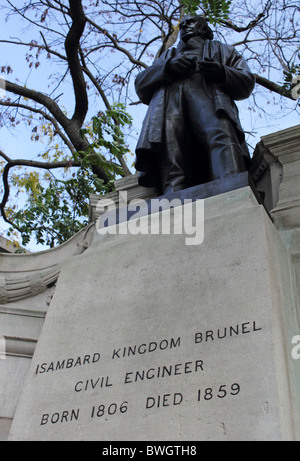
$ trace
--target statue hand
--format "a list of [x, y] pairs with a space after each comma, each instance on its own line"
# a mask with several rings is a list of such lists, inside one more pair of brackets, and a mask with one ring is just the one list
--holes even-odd
[[212, 81], [221, 83], [225, 81], [225, 71], [223, 65], [217, 62], [214, 62], [206, 59], [206, 60], [199, 63], [198, 64], [199, 69], [200, 71], [204, 76], [206, 78]]
[[191, 58], [183, 55], [173, 58], [168, 61], [166, 69], [166, 73], [167, 77], [174, 78], [178, 78], [182, 77], [187, 76], [194, 72], [196, 68], [196, 57]]

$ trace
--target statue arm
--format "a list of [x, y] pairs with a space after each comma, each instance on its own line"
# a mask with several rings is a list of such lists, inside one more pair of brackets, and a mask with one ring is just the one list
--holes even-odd
[[140, 73], [137, 77], [135, 81], [135, 88], [136, 92], [140, 99], [143, 103], [149, 105], [150, 102], [156, 90], [163, 86], [167, 85], [170, 81], [166, 74], [166, 67], [169, 60], [165, 58], [166, 56], [165, 52], [154, 64], [145, 70]]
[[255, 78], [251, 72], [246, 62], [240, 54], [233, 48], [233, 51], [223, 67], [225, 71], [225, 79], [221, 85], [221, 89], [230, 96], [233, 100], [242, 100], [248, 98], [252, 92], [254, 88], [255, 84]]

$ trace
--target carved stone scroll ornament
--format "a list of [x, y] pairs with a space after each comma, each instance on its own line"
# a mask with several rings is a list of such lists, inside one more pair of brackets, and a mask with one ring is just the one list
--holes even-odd
[[26, 298], [32, 297], [44, 292], [56, 282], [59, 276], [63, 262], [72, 256], [81, 254], [88, 249], [91, 244], [96, 225], [92, 223], [80, 231], [68, 241], [56, 248], [47, 252], [46, 255], [36, 255], [36, 263], [37, 267], [43, 267], [42, 269], [32, 270], [24, 270], [24, 266], [27, 267], [27, 257], [32, 259], [32, 255], [23, 255], [21, 256], [9, 255], [9, 261], [12, 256], [14, 259], [10, 261], [15, 261], [15, 258], [20, 257], [20, 266], [13, 265], [6, 271], [0, 269], [0, 305], [16, 302]]
[[9, 302], [8, 293], [7, 291], [6, 280], [4, 277], [0, 277], [0, 304], [5, 304]]
[[0, 304], [5, 304], [14, 302], [43, 293], [47, 288], [57, 281], [61, 269], [60, 264], [51, 269], [43, 272], [35, 272], [21, 278], [8, 278], [0, 277]]

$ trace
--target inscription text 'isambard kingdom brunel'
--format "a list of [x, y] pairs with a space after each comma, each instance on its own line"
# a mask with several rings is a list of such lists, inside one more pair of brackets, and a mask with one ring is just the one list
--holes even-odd
[[[111, 359], [115, 361], [119, 359], [153, 353], [154, 352], [164, 351], [181, 347], [183, 342], [180, 336], [176, 338], [164, 339], [157, 341], [152, 341], [143, 343], [139, 345], [133, 345], [113, 348], [111, 355]], [[200, 331], [196, 331], [193, 336], [193, 340], [194, 344], [203, 344], [247, 334], [252, 332], [256, 332], [262, 330], [257, 325], [255, 321], [251, 322], [246, 322], [232, 326], [232, 325], [212, 330]], [[41, 374], [75, 368], [80, 368], [87, 365], [97, 364], [103, 356], [97, 352], [95, 353], [73, 358], [65, 358], [61, 360], [41, 363], [36, 366], [35, 374]], [[200, 368], [200, 366], [196, 366], [196, 368]]]

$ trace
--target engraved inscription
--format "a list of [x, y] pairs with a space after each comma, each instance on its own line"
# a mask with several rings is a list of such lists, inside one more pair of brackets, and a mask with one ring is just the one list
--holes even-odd
[[[58, 372], [65, 373], [71, 370], [69, 379], [67, 374], [63, 385], [69, 389], [69, 409], [44, 412], [40, 418], [40, 426], [44, 427], [67, 423], [72, 424], [94, 421], [105, 421], [109, 418], [114, 418], [132, 415], [132, 409], [151, 415], [173, 407], [180, 408], [188, 405], [197, 406], [208, 405], [211, 400], [215, 406], [218, 402], [225, 401], [232, 406], [237, 399], [246, 397], [244, 383], [239, 382], [239, 376], [232, 377], [232, 381], [211, 381], [211, 371], [215, 371], [213, 361], [205, 359], [208, 344], [213, 345], [225, 340], [230, 341], [259, 334], [263, 327], [256, 321], [248, 321], [243, 323], [203, 330], [196, 328], [188, 334], [174, 336], [157, 340], [150, 340], [130, 345], [119, 345], [113, 348], [96, 345], [101, 352], [94, 352], [76, 357], [68, 357], [40, 363], [35, 366], [35, 375], [51, 375]], [[78, 402], [82, 395], [101, 397], [91, 404], [80, 406]], [[92, 370], [95, 375], [87, 375]], [[180, 356], [180, 361], [175, 357]]]

